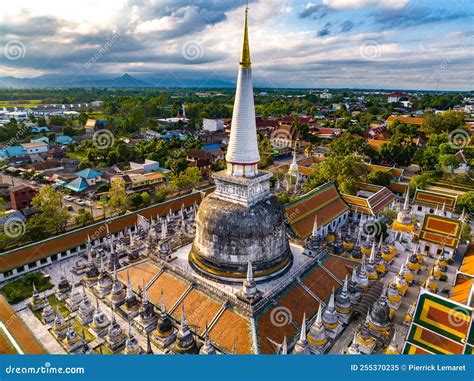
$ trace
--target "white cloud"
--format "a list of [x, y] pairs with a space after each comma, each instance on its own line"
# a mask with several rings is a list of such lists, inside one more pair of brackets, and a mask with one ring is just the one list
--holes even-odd
[[371, 7], [378, 7], [390, 9], [400, 9], [404, 7], [408, 2], [408, 0], [323, 0], [323, 4], [327, 6], [332, 9], [338, 10], [349, 9], [353, 9]]

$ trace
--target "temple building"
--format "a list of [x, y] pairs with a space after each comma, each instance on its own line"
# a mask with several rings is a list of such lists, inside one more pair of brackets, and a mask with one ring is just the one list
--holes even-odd
[[438, 210], [443, 210], [443, 216], [450, 218], [452, 217], [457, 201], [457, 195], [444, 192], [438, 192], [431, 190], [416, 189], [413, 202], [413, 213], [423, 219], [428, 214], [435, 214]]
[[70, 324], [70, 321], [68, 321], [64, 340], [64, 344], [66, 348], [69, 353], [72, 353], [76, 351], [82, 347], [84, 343], [83, 342], [81, 338]]
[[184, 304], [183, 303], [181, 313], [181, 322], [180, 327], [177, 334], [175, 343], [172, 348], [172, 351], [177, 354], [196, 354], [198, 351], [197, 343], [192, 333], [189, 329], [185, 316]]
[[148, 333], [152, 332], [155, 329], [156, 325], [157, 318], [155, 310], [153, 304], [149, 302], [146, 288], [144, 285], [142, 295], [142, 303], [139, 309], [139, 313], [134, 320], [137, 328], [141, 331], [144, 331]]
[[51, 306], [51, 305], [48, 300], [44, 296], [45, 301], [45, 305], [41, 313], [41, 316], [45, 324], [49, 324], [53, 322], [54, 322], [56, 316], [55, 312]]
[[110, 324], [110, 322], [106, 315], [100, 308], [98, 299], [96, 299], [96, 307], [90, 327], [91, 329], [97, 337], [102, 338], [106, 336], [108, 328]]
[[36, 311], [41, 309], [45, 307], [46, 303], [45, 297], [40, 295], [34, 283], [33, 284], [32, 286], [33, 290], [33, 291], [30, 303], [29, 301], [29, 306], [32, 311]]
[[318, 354], [324, 354], [329, 346], [329, 340], [326, 332], [326, 328], [323, 323], [322, 318], [322, 308], [320, 305], [318, 312], [315, 322], [311, 326], [309, 331], [307, 335], [307, 339], [311, 353]]
[[133, 335], [131, 325], [129, 320], [129, 326], [127, 339], [125, 345], [124, 354], [141, 354], [143, 351], [140, 346], [135, 336]]
[[55, 294], [57, 299], [63, 301], [67, 299], [71, 290], [71, 285], [69, 281], [67, 279], [65, 269], [63, 269], [63, 271], [61, 275], [60, 280], [55, 291]]
[[71, 290], [65, 302], [66, 307], [67, 307], [70, 312], [76, 312], [79, 308], [80, 305], [82, 301], [82, 296], [78, 288], [72, 283], [71, 288]]
[[474, 336], [474, 325], [472, 324], [473, 308], [469, 306], [432, 293], [424, 289], [421, 289], [412, 314], [412, 319], [402, 353], [405, 354], [473, 354], [474, 343], [472, 339]]
[[77, 316], [82, 325], [88, 325], [92, 322], [93, 318], [94, 311], [94, 307], [91, 302], [85, 291], [85, 289], [83, 286], [83, 294], [81, 303], [80, 303]]
[[156, 328], [153, 332], [152, 336], [153, 340], [158, 347], [163, 350], [171, 345], [175, 341], [176, 337], [177, 330], [174, 326], [166, 310], [163, 292], [161, 294], [160, 312]]
[[126, 315], [129, 320], [137, 316], [139, 312], [140, 304], [137, 297], [134, 292], [132, 288], [128, 270], [127, 272], [127, 285], [126, 292], [125, 301], [121, 308], [122, 312]]
[[114, 268], [113, 273], [113, 282], [111, 290], [108, 296], [108, 300], [109, 300], [111, 304], [113, 309], [117, 309], [120, 306], [125, 303], [126, 297], [126, 292], [121, 282], [118, 281], [117, 274], [117, 268]]
[[67, 329], [68, 327], [66, 322], [59, 310], [58, 305], [56, 305], [55, 318], [52, 330], [53, 335], [59, 340], [63, 340], [65, 338]]
[[460, 219], [456, 219], [433, 214], [427, 214], [424, 218], [419, 236], [419, 241], [421, 252], [427, 255], [436, 256], [445, 255], [448, 259], [453, 257], [460, 243], [463, 223]]
[[246, 8], [244, 31], [244, 38], [237, 84], [230, 136], [226, 157], [227, 169], [212, 175], [216, 185], [214, 193], [205, 197], [199, 207], [196, 218], [196, 235], [188, 258], [193, 269], [204, 276], [221, 282], [242, 283], [246, 278], [248, 262], [252, 262], [254, 277], [257, 282], [280, 276], [288, 270], [292, 262], [292, 255], [286, 235], [285, 218], [283, 206], [270, 191], [270, 182], [271, 174], [259, 171], [258, 166], [260, 157], [258, 149], [252, 79]]
[[122, 350], [124, 346], [126, 341], [126, 337], [120, 325], [117, 323], [114, 310], [112, 310], [112, 315], [110, 324], [107, 333], [105, 337], [105, 341], [106, 345], [111, 352], [117, 353]]
[[309, 345], [307, 340], [306, 325], [306, 316], [307, 315], [303, 314], [302, 322], [299, 339], [297, 341], [295, 345], [293, 350], [293, 354], [309, 354], [310, 352]]
[[386, 287], [385, 287], [380, 297], [371, 307], [368, 314], [367, 319], [368, 327], [370, 331], [373, 335], [377, 337], [386, 338], [390, 333], [392, 324], [391, 319], [390, 308], [387, 302], [387, 297], [386, 295], [387, 291]]

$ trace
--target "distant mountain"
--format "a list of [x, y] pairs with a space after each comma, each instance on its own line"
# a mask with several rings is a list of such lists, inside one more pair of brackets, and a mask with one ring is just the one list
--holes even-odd
[[77, 76], [56, 74], [44, 75], [32, 78], [0, 77], [0, 88], [16, 88], [20, 89], [31, 88], [81, 88], [85, 87], [110, 88], [136, 88], [169, 87], [221, 87], [234, 87], [235, 83], [221, 79], [211, 78], [206, 80], [202, 80], [181, 78], [173, 75], [169, 75], [162, 77], [151, 77], [137, 78], [126, 73], [121, 76], [113, 78], [99, 77], [94, 77], [81, 74]]

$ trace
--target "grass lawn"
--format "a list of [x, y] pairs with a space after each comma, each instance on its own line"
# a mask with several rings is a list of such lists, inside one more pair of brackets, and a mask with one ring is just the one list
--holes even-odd
[[94, 340], [95, 340], [95, 336], [88, 331], [87, 327], [86, 327], [80, 323], [80, 321], [75, 318], [71, 320], [70, 320], [72, 328], [74, 328], [74, 329], [79, 336], [82, 337], [82, 333], [83, 329], [84, 331], [85, 338], [88, 343]]
[[41, 104], [42, 100], [37, 99], [39, 100], [8, 100], [0, 101], [0, 107], [4, 107], [21, 106], [28, 108], [32, 108], [37, 106], [37, 105]]
[[47, 278], [42, 274], [37, 272], [35, 273], [31, 273], [26, 275], [20, 279], [7, 284], [0, 289], [0, 291], [6, 298], [9, 304], [15, 304], [20, 302], [32, 296], [33, 290], [33, 283], [34, 283], [38, 291], [42, 292], [52, 288], [53, 286], [50, 282], [49, 278]]
[[[66, 308], [65, 303], [66, 302], [58, 301], [55, 296], [56, 295], [51, 295], [47, 297], [47, 299], [51, 306], [54, 311], [56, 309], [56, 305], [58, 305], [59, 310], [63, 317], [65, 318], [70, 315], [70, 311]], [[43, 309], [38, 310], [33, 312], [36, 317], [42, 322], [42, 313]]]
[[59, 310], [63, 317], [67, 318], [70, 314], [70, 312], [66, 307], [65, 302], [61, 301], [58, 301], [55, 295], [51, 295], [47, 298], [50, 304], [54, 311], [56, 309], [56, 305], [58, 305]]
[[83, 161], [87, 160], [87, 155], [85, 153], [81, 152], [67, 152], [67, 157]]

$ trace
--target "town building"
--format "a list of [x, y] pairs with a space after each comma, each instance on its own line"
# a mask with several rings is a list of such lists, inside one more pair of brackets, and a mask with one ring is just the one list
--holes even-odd
[[31, 207], [31, 202], [38, 192], [34, 187], [26, 185], [17, 185], [17, 186], [10, 188], [9, 192], [11, 205], [11, 208], [15, 210], [22, 210]]

